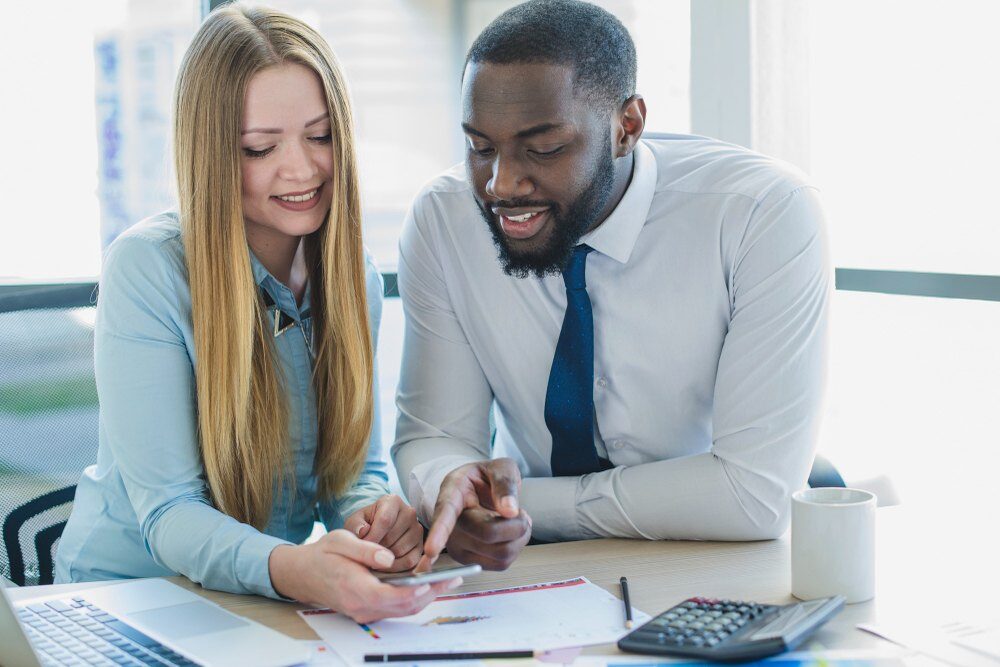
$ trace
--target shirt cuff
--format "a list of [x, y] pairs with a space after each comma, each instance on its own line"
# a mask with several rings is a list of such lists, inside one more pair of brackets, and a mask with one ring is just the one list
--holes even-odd
[[241, 573], [241, 582], [248, 592], [278, 600], [288, 600], [283, 596], [277, 593], [271, 581], [269, 570], [269, 557], [272, 550], [281, 545], [292, 545], [288, 541], [262, 533], [246, 538], [238, 551], [236, 559], [236, 572]]
[[439, 457], [417, 465], [410, 471], [407, 488], [407, 497], [411, 504], [416, 509], [418, 518], [422, 524], [429, 527], [434, 513], [434, 509], [441, 484], [445, 476], [457, 467], [476, 460], [464, 456], [456, 455], [448, 455]]
[[520, 494], [520, 505], [532, 520], [532, 537], [540, 541], [549, 542], [584, 539], [586, 536], [580, 526], [577, 501], [580, 477], [529, 478], [523, 479]]

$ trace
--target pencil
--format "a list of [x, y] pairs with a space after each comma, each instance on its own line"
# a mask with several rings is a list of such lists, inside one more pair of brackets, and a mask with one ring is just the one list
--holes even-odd
[[623, 575], [620, 579], [620, 584], [622, 593], [622, 597], [625, 609], [625, 627], [630, 630], [633, 626], [633, 622], [627, 578]]
[[536, 656], [533, 650], [518, 650], [514, 651], [475, 652], [451, 653], [423, 653], [401, 654], [364, 654], [364, 663], [409, 662], [444, 660], [471, 660], [505, 658], [531, 658]]

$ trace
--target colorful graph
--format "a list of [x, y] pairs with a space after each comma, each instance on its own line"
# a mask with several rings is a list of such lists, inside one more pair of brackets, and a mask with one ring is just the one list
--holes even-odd
[[490, 616], [438, 616], [422, 624], [425, 627], [435, 625], [448, 625], [468, 623], [486, 619]]
[[358, 626], [362, 629], [374, 639], [382, 639], [372, 628], [367, 625], [362, 623], [358, 623]]

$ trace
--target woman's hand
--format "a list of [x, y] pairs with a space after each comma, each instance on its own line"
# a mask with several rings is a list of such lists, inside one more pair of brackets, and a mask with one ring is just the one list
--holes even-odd
[[391, 566], [380, 566], [375, 569], [397, 572], [414, 569], [423, 553], [423, 528], [416, 519], [416, 511], [396, 495], [384, 495], [374, 503], [355, 512], [344, 521], [344, 529], [368, 542], [379, 544], [392, 551], [396, 559]]
[[431, 585], [424, 584], [416, 587], [394, 586], [380, 582], [371, 572], [370, 568], [391, 569], [395, 559], [389, 550], [375, 543], [362, 540], [344, 529], [329, 532], [314, 543], [303, 545], [280, 545], [272, 550], [269, 559], [269, 570], [273, 586], [279, 594], [306, 603], [323, 605], [342, 613], [361, 623], [367, 623], [389, 617], [407, 616], [418, 612], [439, 595], [462, 584], [461, 577]]

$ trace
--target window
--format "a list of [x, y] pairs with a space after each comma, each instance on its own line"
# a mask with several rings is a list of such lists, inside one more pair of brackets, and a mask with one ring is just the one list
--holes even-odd
[[153, 3], [119, 0], [99, 3], [70, 3], [56, 10], [43, 3], [20, 3], [17, 12], [19, 25], [47, 26], [43, 45], [36, 30], [8, 29], [0, 43], [3, 86], [15, 103], [4, 104], [0, 114], [5, 131], [6, 158], [0, 165], [0, 195], [5, 203], [2, 224], [4, 242], [0, 246], [0, 277], [42, 280], [93, 277], [99, 273], [101, 247], [130, 224], [173, 205], [169, 144], [172, 86], [183, 51], [198, 25], [198, 2]]
[[[996, 275], [1000, 270], [1000, 219], [994, 195], [1000, 176], [1000, 166], [995, 157], [1000, 150], [1000, 86], [992, 85], [1000, 50], [993, 28], [1000, 19], [1000, 6], [984, 2], [912, 3], [889, 1], [844, 3], [828, 1], [814, 3], [812, 20], [811, 135], [812, 173], [824, 187], [826, 204], [836, 225], [833, 248], [837, 266]], [[848, 34], [851, 48], [843, 48]]]
[[[822, 0], [810, 4], [810, 172], [824, 192], [834, 264], [861, 269], [1000, 275], [1000, 218], [992, 195], [1000, 178], [1000, 166], [994, 158], [1000, 147], [1000, 87], [992, 84], [1000, 49], [991, 29], [1000, 17], [1000, 7], [990, 3], [966, 1], [953, 3], [849, 2]], [[889, 474], [906, 502], [933, 506], [940, 493], [970, 494], [988, 486], [1000, 460], [995, 448], [1000, 439], [993, 415], [1000, 404], [1000, 359], [995, 340], [1000, 327], [1000, 303], [837, 291], [833, 305], [830, 393], [821, 446], [850, 477]]]

